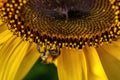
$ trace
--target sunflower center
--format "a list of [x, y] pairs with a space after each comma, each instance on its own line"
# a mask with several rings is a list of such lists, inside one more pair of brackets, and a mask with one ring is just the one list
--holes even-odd
[[92, 8], [93, 5], [90, 4], [94, 4], [95, 0], [90, 0], [92, 1], [86, 0], [83, 1], [83, 0], [78, 1], [80, 0], [75, 1], [71, 0], [67, 1], [61, 0], [51, 0], [53, 1], [49, 0], [35, 0], [37, 1], [30, 0], [28, 4], [28, 5], [32, 10], [36, 12], [37, 15], [42, 15], [42, 18], [44, 15], [44, 18], [48, 18], [52, 19], [50, 18], [57, 20], [67, 20], [80, 19], [87, 16]]
[[56, 13], [50, 15], [52, 16], [49, 16], [56, 20], [60, 20], [64, 21], [73, 20], [82, 19], [86, 18], [89, 14], [89, 13], [78, 10], [63, 10], [59, 11]]
[[115, 11], [111, 9], [111, 5], [109, 1], [110, 0], [103, 1], [105, 0], [96, 1], [98, 0], [90, 0], [92, 1], [86, 0], [65, 0], [45, 0], [29, 0], [27, 4], [25, 5], [23, 9], [24, 9], [22, 13], [24, 13], [23, 18], [25, 18], [25, 22], [30, 26], [37, 29], [41, 34], [46, 33], [50, 35], [59, 35], [67, 37], [70, 36], [78, 36], [91, 35], [96, 33], [100, 33], [100, 32], [110, 28], [112, 23], [114, 23], [114, 13]]
[[49, 42], [50, 43], [55, 41], [58, 45], [58, 43], [66, 43], [69, 45], [75, 43], [75, 45], [79, 45], [79, 42], [81, 42], [80, 46], [81, 45], [85, 44], [85, 41], [88, 44], [97, 42], [99, 45], [99, 43], [104, 41], [108, 41], [114, 37], [116, 37], [112, 34], [118, 34], [117, 24], [119, 23], [119, 12], [120, 14], [119, 7], [119, 1], [117, 0], [90, 0], [92, 1], [86, 0], [26, 0], [18, 0], [20, 1], [14, 0], [8, 0], [8, 3], [5, 3], [4, 8], [2, 8], [3, 14], [2, 16], [10, 23], [12, 29], [22, 36], [26, 37], [27, 40], [27, 38], [31, 38], [35, 41], [33, 42], [40, 42], [40, 41], [44, 43], [47, 39]]

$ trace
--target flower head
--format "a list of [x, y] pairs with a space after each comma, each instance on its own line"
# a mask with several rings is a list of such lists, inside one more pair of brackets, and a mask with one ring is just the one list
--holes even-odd
[[[0, 5], [1, 13], [1, 19], [2, 19], [0, 27], [3, 30], [0, 30], [0, 38], [1, 36], [0, 47], [1, 51], [0, 54], [1, 58], [0, 59], [2, 67], [1, 68], [0, 79], [6, 79], [5, 76], [9, 76], [7, 79], [16, 79], [19, 77], [15, 77], [22, 71], [24, 71], [23, 64], [24, 66], [26, 60], [33, 61], [26, 67], [29, 67], [22, 76], [23, 78], [28, 71], [34, 63], [38, 58], [40, 53], [41, 60], [45, 63], [50, 63], [54, 62], [58, 68], [59, 78], [61, 80], [109, 80], [107, 79], [115, 80], [119, 79], [119, 75], [115, 75], [115, 72], [111, 70], [114, 73], [108, 73], [111, 72], [107, 69], [113, 68], [113, 66], [117, 68], [119, 65], [114, 64], [110, 67], [105, 63], [110, 62], [106, 58], [108, 55], [112, 63], [113, 63], [112, 59], [117, 58], [119, 61], [119, 52], [118, 52], [119, 46], [117, 43], [119, 43], [120, 29], [120, 4], [119, 0], [100, 0], [98, 1], [94, 0], [88, 1], [90, 0], [65, 0], [67, 1], [61, 0], [24, 0], [9, 0], [4, 2], [5, 3]], [[32, 56], [34, 50], [36, 54], [33, 57]], [[2, 56], [6, 56], [7, 55], [6, 59]], [[17, 66], [14, 64], [19, 63]], [[115, 50], [116, 54], [113, 54]], [[33, 59], [28, 60], [32, 57]], [[118, 48], [114, 49], [116, 46]], [[11, 68], [9, 66], [12, 64]], [[10, 48], [7, 46], [10, 45]], [[8, 65], [8, 67], [5, 66]]]

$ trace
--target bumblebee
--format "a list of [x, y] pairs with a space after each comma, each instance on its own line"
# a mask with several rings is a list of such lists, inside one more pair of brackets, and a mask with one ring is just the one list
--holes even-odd
[[42, 63], [44, 63], [48, 64], [53, 62], [60, 54], [60, 48], [57, 46], [51, 45], [53, 46], [47, 46], [49, 45], [42, 46], [38, 45], [38, 47], [37, 47], [41, 57], [40, 58], [42, 59]]

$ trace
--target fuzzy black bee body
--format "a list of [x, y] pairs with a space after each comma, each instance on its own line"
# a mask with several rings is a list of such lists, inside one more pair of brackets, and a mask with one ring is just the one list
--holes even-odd
[[54, 47], [50, 47], [48, 50], [47, 47], [42, 48], [42, 45], [41, 47], [39, 46], [37, 47], [40, 54], [41, 55], [42, 63], [51, 63], [60, 55], [60, 51], [59, 47], [53, 48]]

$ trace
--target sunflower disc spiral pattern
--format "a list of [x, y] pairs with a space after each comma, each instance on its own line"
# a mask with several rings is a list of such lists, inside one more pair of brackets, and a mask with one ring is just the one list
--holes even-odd
[[8, 28], [18, 36], [23, 37], [25, 41], [26, 40], [37, 43], [40, 52], [44, 52], [44, 47], [48, 50], [52, 49], [56, 49], [64, 47], [67, 47], [81, 49], [86, 45], [91, 46], [96, 46], [100, 45], [104, 42], [110, 43], [111, 41], [115, 40], [119, 37], [120, 33], [120, 1], [118, 0], [90, 0], [92, 1], [86, 0], [74, 0], [76, 1], [70, 0], [21, 0], [8, 0], [1, 9], [1, 17], [7, 24], [8, 22]]

